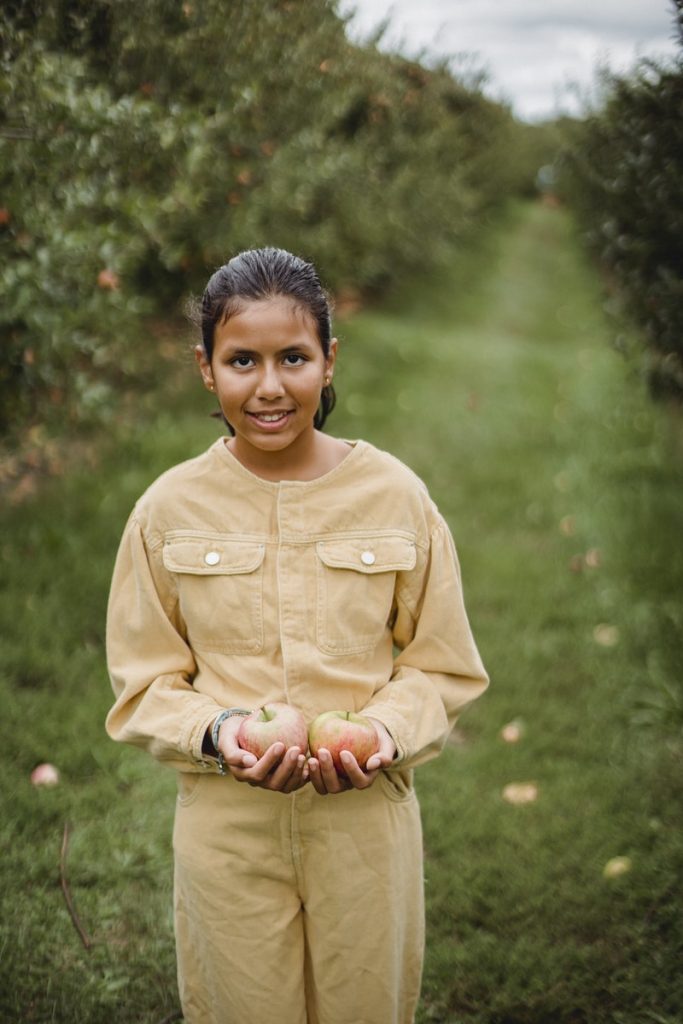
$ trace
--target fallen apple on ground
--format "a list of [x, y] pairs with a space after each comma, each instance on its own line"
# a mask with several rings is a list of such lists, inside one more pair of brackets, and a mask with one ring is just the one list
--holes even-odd
[[346, 750], [353, 754], [360, 766], [364, 771], [368, 759], [379, 750], [379, 736], [372, 722], [367, 718], [353, 712], [337, 711], [329, 711], [318, 716], [309, 726], [308, 737], [311, 754], [316, 757], [321, 748], [327, 749], [331, 754], [336, 771], [341, 776], [347, 776], [340, 755], [342, 750]]
[[274, 702], [266, 704], [242, 719], [238, 733], [238, 742], [240, 747], [252, 753], [260, 759], [274, 742], [282, 742], [286, 749], [297, 746], [304, 755], [307, 749], [308, 741], [306, 723], [302, 714], [298, 708], [282, 702]]
[[59, 771], [53, 764], [47, 763], [40, 764], [31, 772], [30, 779], [34, 786], [53, 786], [58, 784], [60, 780]]

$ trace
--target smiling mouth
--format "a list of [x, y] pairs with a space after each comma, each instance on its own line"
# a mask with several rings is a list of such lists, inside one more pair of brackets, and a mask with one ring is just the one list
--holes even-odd
[[265, 413], [259, 413], [247, 412], [247, 415], [259, 423], [271, 425], [282, 423], [291, 415], [291, 411], [279, 411], [281, 412]]

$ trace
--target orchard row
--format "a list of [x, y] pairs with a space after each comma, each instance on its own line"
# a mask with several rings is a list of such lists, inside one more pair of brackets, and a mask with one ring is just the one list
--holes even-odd
[[35, 0], [17, 0], [4, 14], [4, 91], [0, 97], [4, 127], [0, 135], [0, 342], [0, 430], [35, 420], [82, 423], [105, 416], [114, 405], [118, 386], [138, 377], [141, 361], [142, 316], [173, 314], [214, 268], [240, 249], [271, 243], [314, 259], [327, 286], [346, 299], [384, 292], [416, 274], [429, 273], [479, 228], [495, 205], [529, 181], [520, 129], [508, 109], [483, 97], [481, 78], [471, 72], [455, 73], [448, 62], [430, 67], [380, 51], [374, 42], [352, 44], [336, 3], [326, 0], [280, 0], [188, 3], [66, 0], [57, 5]]

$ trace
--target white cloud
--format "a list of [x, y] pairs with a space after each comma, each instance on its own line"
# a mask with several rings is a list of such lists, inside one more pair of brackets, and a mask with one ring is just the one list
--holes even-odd
[[599, 61], [621, 71], [631, 66], [638, 57], [650, 55], [669, 57], [678, 51], [674, 38], [674, 5], [668, 0], [423, 0], [418, 4], [410, 0], [343, 0], [341, 11], [357, 10], [350, 27], [354, 37], [365, 38], [389, 14], [391, 21], [382, 45], [415, 56], [422, 51], [443, 57], [460, 54], [476, 55], [475, 65], [488, 70], [491, 81], [488, 91], [494, 96], [507, 98], [521, 117], [534, 118], [553, 115], [557, 108], [576, 110], [576, 98], [569, 84], [589, 90]]

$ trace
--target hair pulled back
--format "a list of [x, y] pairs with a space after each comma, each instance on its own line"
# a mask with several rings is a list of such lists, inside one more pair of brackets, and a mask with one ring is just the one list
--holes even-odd
[[[329, 355], [331, 339], [331, 319], [329, 302], [313, 264], [284, 250], [272, 247], [245, 250], [219, 268], [209, 280], [201, 300], [201, 328], [203, 347], [210, 362], [213, 353], [215, 328], [242, 310], [246, 302], [281, 297], [289, 298], [312, 318], [325, 358]], [[337, 401], [332, 384], [323, 386], [320, 405], [314, 418], [314, 427], [321, 429]]]

